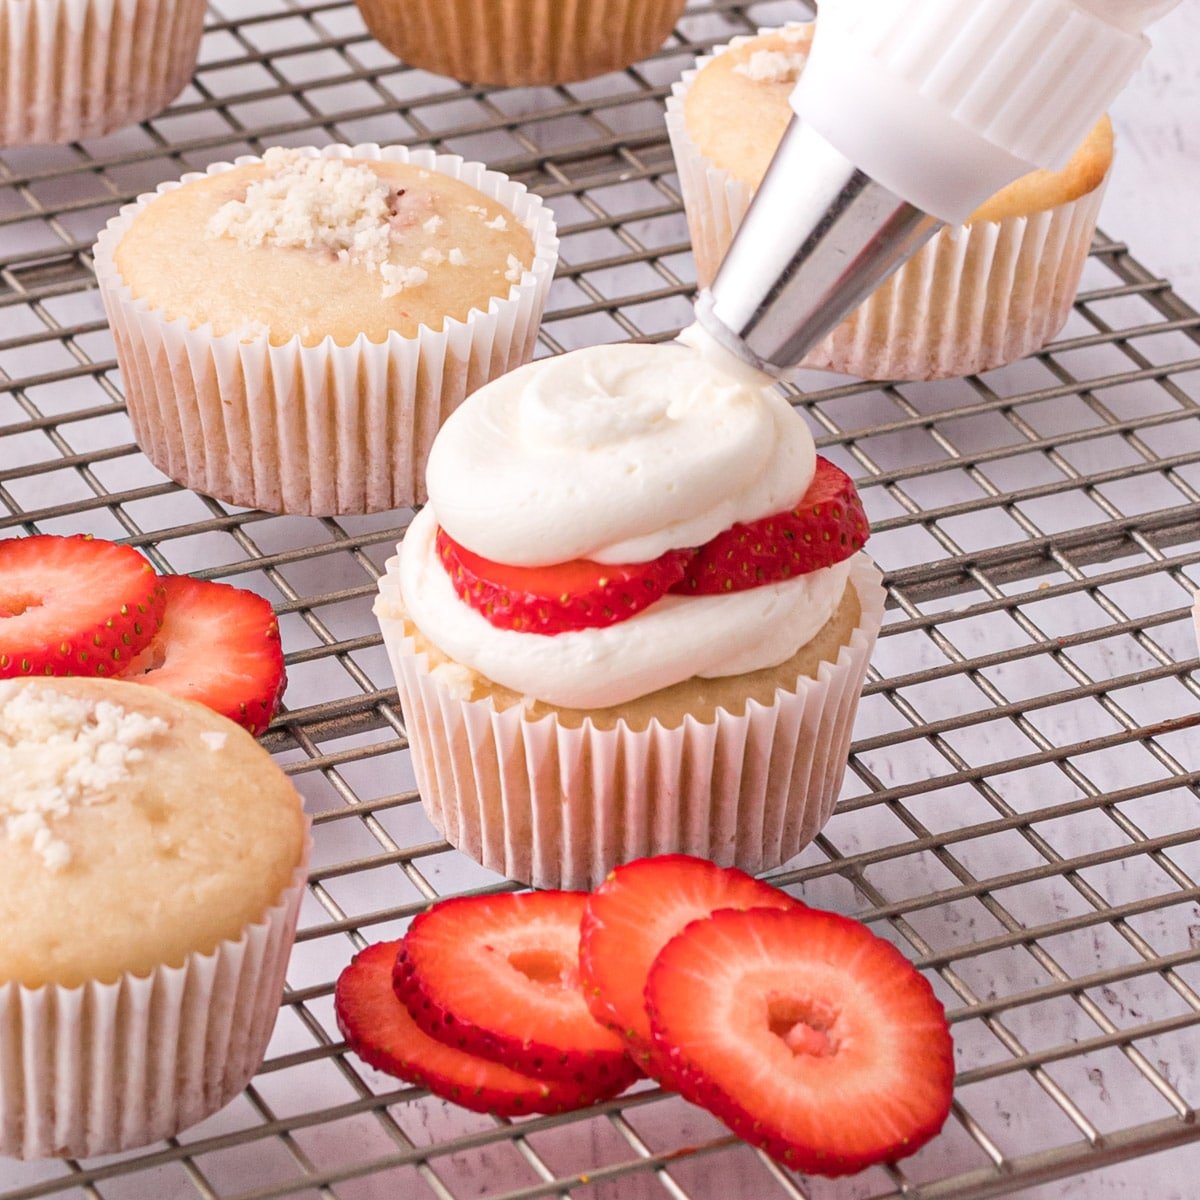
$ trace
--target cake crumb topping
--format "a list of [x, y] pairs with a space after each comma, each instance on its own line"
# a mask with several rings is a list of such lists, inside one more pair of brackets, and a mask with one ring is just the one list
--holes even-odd
[[507, 257], [507, 269], [505, 273], [506, 280], [515, 284], [520, 281], [524, 268], [520, 260], [514, 255], [510, 253]]
[[464, 266], [467, 262], [466, 254], [458, 247], [454, 247], [449, 251], [448, 260], [452, 266]]
[[420, 266], [410, 266], [384, 263], [378, 268], [384, 280], [383, 298], [389, 298], [409, 288], [419, 286], [428, 280], [428, 271]]
[[57, 691], [51, 686], [33, 688], [0, 685], [0, 775], [6, 782], [0, 793], [0, 818], [6, 839], [29, 842], [51, 872], [66, 868], [71, 859], [70, 846], [53, 832], [52, 820], [68, 817], [75, 808], [110, 802], [114, 786], [128, 779], [131, 766], [144, 758], [143, 747], [168, 729], [166, 721], [127, 710], [111, 701], [83, 699]]
[[742, 75], [754, 82], [782, 83], [795, 81], [803, 69], [806, 59], [805, 54], [768, 50], [755, 50], [746, 62], [737, 64], [734, 68], [734, 72]]
[[201, 741], [210, 751], [217, 752], [223, 749], [227, 742], [227, 733], [217, 730], [207, 730], [201, 732], [199, 735]]
[[785, 41], [795, 44], [800, 43], [806, 40], [811, 29], [811, 22], [789, 22], [779, 29], [779, 34]]
[[507, 230], [507, 221], [503, 214], [499, 214], [492, 220], [484, 222], [485, 227], [499, 231], [503, 231]]
[[[209, 238], [230, 237], [246, 248], [266, 246], [324, 251], [345, 263], [363, 266], [381, 275], [384, 299], [425, 282], [429, 275], [422, 267], [398, 266], [390, 262], [397, 211], [403, 192], [397, 193], [367, 165], [331, 158], [306, 156], [297, 151], [278, 147], [267, 150], [262, 158], [268, 174], [248, 185], [244, 199], [227, 201], [211, 218], [205, 230]], [[433, 234], [444, 219], [433, 214], [421, 221], [425, 232]]]

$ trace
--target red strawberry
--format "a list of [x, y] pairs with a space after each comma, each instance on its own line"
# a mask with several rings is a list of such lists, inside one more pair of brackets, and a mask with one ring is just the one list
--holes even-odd
[[818, 456], [815, 475], [805, 495], [795, 509], [745, 524], [736, 524], [701, 547], [686, 568], [685, 577], [670, 590], [688, 595], [739, 591], [796, 577], [845, 560], [862, 548], [869, 536], [869, 523], [854, 484], [850, 477], [826, 460]]
[[379, 943], [361, 951], [339, 977], [335, 992], [335, 1009], [338, 1025], [350, 1046], [367, 1064], [419, 1086], [474, 1111], [510, 1117], [531, 1113], [561, 1113], [583, 1107], [614, 1094], [590, 1091], [575, 1083], [538, 1081], [498, 1064], [464, 1053], [431, 1038], [420, 1030], [392, 991], [392, 972], [400, 942]]
[[184, 575], [163, 577], [167, 600], [161, 630], [147, 649], [124, 670], [122, 677], [208, 706], [257, 735], [266, 729], [284, 691], [286, 678], [277, 622], [270, 603], [253, 592]]
[[856, 922], [835, 914], [801, 907], [791, 910], [722, 911], [692, 924], [664, 948], [650, 970], [645, 996], [658, 1053], [668, 1055], [686, 1096], [710, 1110], [739, 1136], [794, 1170], [836, 1177], [912, 1154], [937, 1133], [949, 1113], [954, 1068], [953, 1047], [942, 1008], [928, 983], [895, 948]]
[[546, 635], [611, 625], [628, 619], [655, 602], [683, 578], [692, 550], [673, 550], [650, 562], [613, 566], [582, 559], [544, 567], [511, 566], [492, 562], [465, 549], [439, 528], [436, 545], [438, 553], [460, 598], [498, 628]]
[[0, 678], [22, 676], [115, 675], [148, 643], [160, 626], [165, 600], [161, 585], [151, 565], [135, 549], [82, 535], [69, 537], [38, 535], [0, 541]]
[[720, 868], [709, 861], [679, 854], [637, 860], [616, 868], [588, 899], [581, 925], [578, 971], [592, 1016], [622, 1034], [637, 1064], [670, 1087], [668, 1062], [651, 1062], [652, 1033], [644, 1005], [644, 987], [653, 961], [664, 946], [694, 920], [706, 917], [717, 909], [763, 907], [793, 908], [800, 904], [785, 893], [734, 868]]
[[625, 1054], [622, 1039], [593, 1020], [578, 984], [579, 927], [587, 896], [583, 893], [545, 891], [530, 893], [458, 898], [441, 902], [413, 921], [396, 960], [394, 987], [420, 1027], [431, 1036], [454, 1047], [540, 1078], [565, 1080], [593, 1090], [620, 1091], [640, 1074]]

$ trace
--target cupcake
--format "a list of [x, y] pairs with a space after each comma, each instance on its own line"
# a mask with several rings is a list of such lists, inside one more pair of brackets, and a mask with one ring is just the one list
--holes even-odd
[[179, 483], [233, 504], [279, 512], [326, 515], [384, 510], [421, 501], [424, 461], [437, 428], [470, 391], [531, 358], [556, 258], [557, 240], [550, 211], [519, 183], [456, 157], [369, 146], [267, 151], [263, 158], [218, 164], [141, 197], [109, 222], [96, 247], [96, 275], [114, 334], [134, 436], [154, 465]]
[[205, 0], [0, 0], [0, 121], [0, 144], [60, 143], [95, 137], [158, 114], [183, 89], [195, 69], [203, 30]]
[[376, 610], [395, 674], [421, 796], [432, 822], [450, 842], [492, 870], [541, 887], [591, 887], [619, 861], [679, 850], [757, 872], [798, 854], [831, 815], [845, 767], [854, 712], [884, 608], [879, 572], [859, 551], [868, 529], [853, 483], [816, 454], [806, 425], [778, 393], [719, 373], [678, 345], [589, 348], [525, 367], [477, 392], [447, 423], [436, 442], [428, 466], [429, 503], [414, 520], [381, 581]]
[[168, 1137], [226, 1105], [245, 1086], [261, 1061], [276, 1018], [303, 888], [309, 841], [299, 795], [252, 736], [208, 709], [149, 687], [101, 679], [63, 678], [0, 681], [0, 880], [0, 1065], [0, 1157], [88, 1156], [124, 1150]]
[[440, 0], [436, 3], [413, 3], [409, 0], [355, 0], [370, 31], [388, 49], [414, 67], [466, 81], [507, 86], [562, 83], [581, 80], [627, 67], [661, 47], [684, 8], [687, 0]]
[[[965, 225], [944, 229], [808, 354], [801, 365], [839, 371], [865, 378], [928, 379], [963, 375], [992, 369], [1040, 349], [1057, 334], [1069, 316], [1095, 228], [1113, 153], [1113, 129], [1107, 116], [1098, 123], [1062, 172], [1036, 171], [1014, 182], [979, 208]], [[695, 253], [699, 285], [710, 285], [792, 116], [789, 98], [806, 59], [814, 24], [794, 24], [734, 41], [702, 59], [675, 86], [667, 104], [667, 122]]]

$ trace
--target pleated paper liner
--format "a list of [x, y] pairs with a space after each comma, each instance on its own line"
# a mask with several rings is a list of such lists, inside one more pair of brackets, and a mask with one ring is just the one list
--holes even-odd
[[686, 0], [439, 0], [435, 3], [415, 3], [410, 0], [355, 0], [371, 32], [382, 44], [411, 66], [464, 81], [509, 86], [560, 83], [580, 80], [625, 68], [661, 48], [685, 6]]
[[0, 145], [61, 143], [96, 137], [156, 115], [183, 89], [195, 71], [203, 29], [205, 0], [0, 0]]
[[[117, 348], [129, 414], [138, 444], [158, 469], [188, 488], [241, 506], [279, 512], [327, 515], [380, 511], [424, 501], [424, 464], [437, 429], [472, 390], [531, 359], [557, 258], [558, 241], [551, 211], [521, 184], [460, 157], [370, 144], [304, 150], [311, 155], [405, 162], [461, 180], [510, 210], [529, 232], [534, 242], [534, 262], [504, 296], [435, 331], [424, 325], [413, 338], [393, 333], [379, 343], [360, 335], [350, 346], [337, 346], [330, 337], [306, 347], [298, 336], [276, 347], [267, 336], [213, 335], [210, 326], [193, 327], [183, 318], [172, 320], [133, 296], [114, 265], [115, 248], [138, 212], [157, 196], [201, 176], [191, 174], [140, 197], [110, 221], [96, 245], [95, 269]], [[259, 159], [246, 157], [208, 167], [210, 175]]]
[[860, 621], [834, 661], [822, 662], [816, 678], [801, 677], [793, 691], [778, 690], [769, 706], [750, 699], [742, 715], [720, 709], [711, 723], [689, 716], [673, 730], [654, 722], [646, 729], [567, 727], [552, 714], [531, 720], [520, 706], [499, 710], [489, 699], [460, 700], [441, 682], [395, 613], [402, 611], [397, 578], [389, 571], [381, 580], [377, 612], [396, 680], [422, 803], [437, 830], [462, 852], [496, 872], [538, 887], [589, 888], [599, 884], [614, 865], [640, 856], [682, 851], [756, 873], [779, 865], [802, 851], [830, 817], [841, 787], [858, 699], [883, 616], [884, 596], [879, 570], [863, 555], [856, 557], [849, 577], [861, 607]]
[[302, 861], [278, 902], [236, 939], [221, 942], [210, 954], [193, 953], [181, 966], [159, 968], [146, 977], [127, 973], [114, 983], [27, 988], [13, 982], [0, 985], [0, 1155], [28, 1159], [55, 1156], [86, 1157], [132, 1149], [169, 1137], [221, 1109], [245, 1088], [262, 1061], [277, 1017], [306, 878], [311, 839], [307, 834]]
[[[1035, 352], [1055, 337], [1069, 317], [1096, 226], [1108, 175], [1096, 188], [1077, 199], [1035, 214], [945, 228], [806, 356], [801, 366], [831, 370], [869, 379], [921, 380], [953, 377], [990, 370]], [[752, 200], [753, 189], [704, 157], [686, 127], [683, 102], [692, 81], [710, 59], [751, 39], [737, 38], [702, 58], [674, 86], [667, 103], [667, 125], [679, 177], [701, 287], [710, 284]]]

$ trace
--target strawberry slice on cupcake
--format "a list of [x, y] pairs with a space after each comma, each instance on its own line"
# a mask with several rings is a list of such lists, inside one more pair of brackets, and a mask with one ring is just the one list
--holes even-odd
[[869, 523], [853, 481], [840, 469], [818, 455], [813, 479], [800, 502], [792, 509], [748, 523], [737, 523], [699, 547], [673, 549], [648, 562], [611, 565], [583, 559], [534, 567], [508, 565], [491, 561], [459, 544], [441, 527], [437, 533], [437, 552], [460, 598], [497, 628], [547, 636], [570, 631], [611, 626], [634, 617], [667, 594], [706, 595], [734, 592], [776, 583], [835, 565], [861, 551], [869, 536]]

